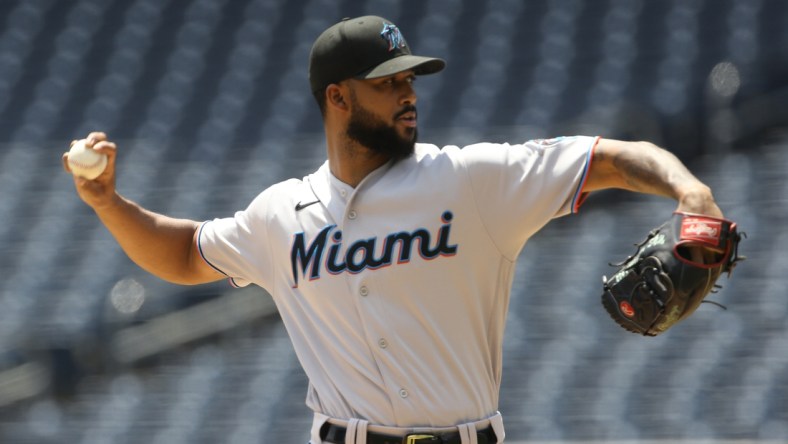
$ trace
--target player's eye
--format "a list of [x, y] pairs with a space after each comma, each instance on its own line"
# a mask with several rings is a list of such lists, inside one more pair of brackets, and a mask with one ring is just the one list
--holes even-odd
[[384, 78], [383, 78], [376, 84], [387, 87], [394, 87], [394, 86], [402, 83], [413, 84], [416, 79], [416, 75], [411, 75], [404, 77], [398, 77], [396, 75]]

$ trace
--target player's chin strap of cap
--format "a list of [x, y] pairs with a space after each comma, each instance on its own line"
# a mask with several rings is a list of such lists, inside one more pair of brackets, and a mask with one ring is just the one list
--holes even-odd
[[503, 442], [505, 435], [502, 417], [499, 412], [487, 419], [458, 425], [454, 427], [432, 429], [428, 428], [405, 428], [370, 425], [367, 421], [359, 419], [337, 420], [316, 412], [313, 420], [311, 438], [311, 444], [317, 444], [325, 442], [351, 444], [488, 444], [499, 443]]

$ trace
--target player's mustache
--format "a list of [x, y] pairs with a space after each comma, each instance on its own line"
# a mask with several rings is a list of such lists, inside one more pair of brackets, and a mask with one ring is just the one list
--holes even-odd
[[415, 105], [406, 105], [405, 107], [394, 115], [394, 120], [398, 119], [404, 115], [405, 114], [411, 112], [415, 113], [416, 115], [418, 114]]

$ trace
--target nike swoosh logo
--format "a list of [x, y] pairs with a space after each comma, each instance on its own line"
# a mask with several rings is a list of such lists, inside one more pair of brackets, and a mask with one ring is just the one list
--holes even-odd
[[296, 211], [300, 211], [309, 206], [321, 202], [318, 200], [314, 200], [316, 201], [313, 201], [305, 203], [300, 202], [300, 201], [296, 204], [295, 209]]

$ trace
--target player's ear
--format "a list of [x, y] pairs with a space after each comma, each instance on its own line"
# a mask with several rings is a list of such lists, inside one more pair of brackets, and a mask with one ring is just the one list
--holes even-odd
[[348, 110], [348, 106], [346, 102], [345, 95], [345, 91], [339, 85], [335, 84], [330, 84], [326, 89], [326, 95], [327, 103], [332, 107], [338, 108], [342, 110]]

